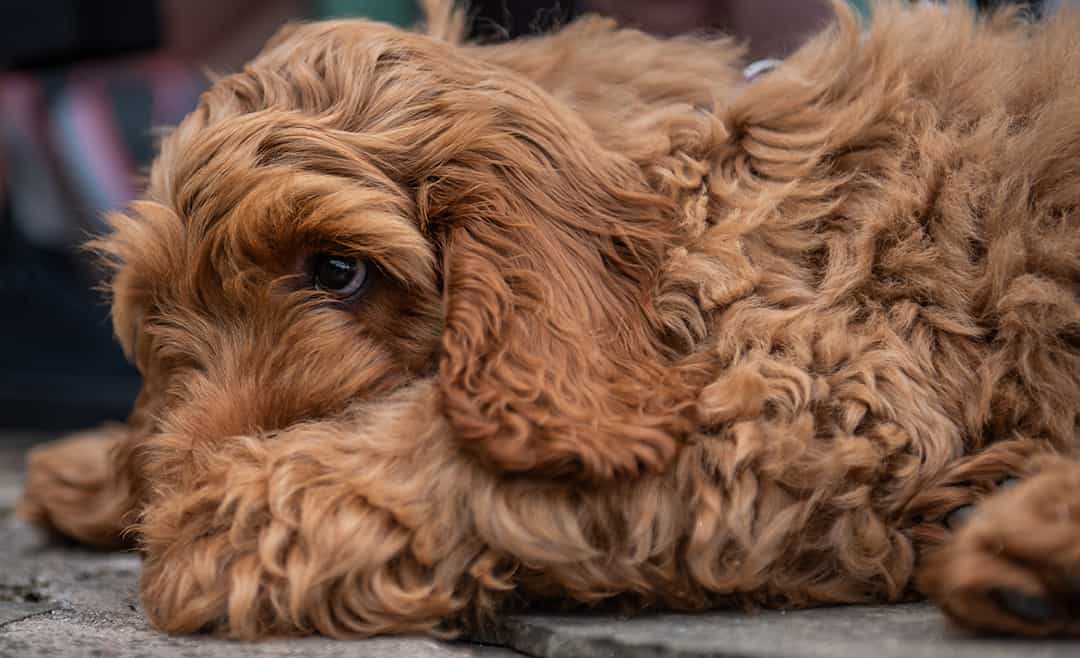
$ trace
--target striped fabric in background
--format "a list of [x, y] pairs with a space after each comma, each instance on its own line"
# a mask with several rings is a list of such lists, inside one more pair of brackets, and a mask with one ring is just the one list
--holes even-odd
[[191, 110], [204, 84], [202, 75], [164, 57], [150, 56], [129, 60], [79, 65], [59, 70], [32, 73], [18, 72], [0, 74], [0, 150], [10, 215], [16, 226], [31, 244], [56, 247], [69, 245], [102, 228], [101, 218], [105, 210], [124, 206], [137, 194], [137, 173], [148, 164], [154, 149], [154, 127], [173, 125]]

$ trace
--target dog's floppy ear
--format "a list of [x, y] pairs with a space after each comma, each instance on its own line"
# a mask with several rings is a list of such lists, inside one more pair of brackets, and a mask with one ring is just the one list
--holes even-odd
[[418, 185], [422, 220], [441, 244], [445, 282], [445, 325], [439, 374], [446, 413], [460, 440], [491, 466], [506, 471], [544, 475], [568, 475], [599, 481], [666, 467], [688, 429], [693, 398], [661, 340], [662, 328], [652, 303], [664, 256], [673, 239], [664, 229], [673, 210], [667, 200], [648, 193], [638, 168], [599, 147], [588, 129], [577, 117], [541, 92], [502, 88], [489, 94], [473, 88], [444, 96], [445, 103], [489, 111], [449, 113], [460, 118], [444, 138], [446, 158]]
[[[458, 439], [495, 470], [536, 475], [570, 475], [601, 481], [667, 466], [691, 426], [694, 394], [664, 337], [669, 329], [654, 302], [667, 255], [676, 243], [677, 203], [650, 190], [639, 167], [626, 158], [603, 148], [581, 116], [521, 75], [484, 60], [483, 48], [461, 46], [359, 20], [305, 26], [302, 48], [284, 45], [262, 56], [262, 67], [285, 70], [294, 87], [307, 90], [308, 112], [334, 129], [314, 131], [341, 144], [324, 152], [327, 158], [352, 157], [370, 162], [415, 198], [418, 226], [441, 253], [445, 309], [439, 375], [444, 411]], [[243, 89], [273, 87], [281, 73]]]

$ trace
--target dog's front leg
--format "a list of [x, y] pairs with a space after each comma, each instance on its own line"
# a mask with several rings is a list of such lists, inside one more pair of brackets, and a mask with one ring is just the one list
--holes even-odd
[[435, 411], [431, 388], [421, 387], [398, 399], [378, 405], [352, 419], [302, 424], [267, 437], [234, 437], [217, 443], [212, 451], [190, 455], [189, 477], [147, 504], [138, 531], [146, 558], [143, 585], [145, 610], [156, 626], [173, 633], [213, 631], [248, 640], [269, 635], [318, 633], [340, 637], [388, 633], [449, 631], [464, 613], [475, 612], [499, 586], [490, 576], [494, 567], [459, 509], [471, 476], [467, 462], [458, 458]]
[[124, 530], [133, 519], [135, 511], [127, 474], [116, 455], [130, 436], [131, 429], [122, 425], [108, 425], [98, 429], [81, 432], [32, 449], [28, 458], [26, 483], [17, 508], [18, 515], [29, 522], [88, 544], [106, 548], [117, 548], [125, 543]]
[[1027, 635], [1080, 634], [1080, 463], [1072, 456], [1055, 454], [1050, 447], [1028, 437], [998, 442], [976, 453], [955, 461], [937, 484], [927, 487], [912, 500], [906, 512], [909, 519], [918, 519], [911, 532], [923, 554], [919, 579], [919, 588], [943, 608], [951, 618], [962, 625], [985, 631]]
[[1080, 635], [1080, 462], [1068, 457], [1044, 455], [1035, 457], [1025, 466], [1030, 473], [1010, 486], [1001, 487], [972, 509], [970, 517], [943, 546], [929, 553], [920, 581], [922, 588], [955, 621], [964, 626], [984, 631], [1036, 636], [1060, 634]]

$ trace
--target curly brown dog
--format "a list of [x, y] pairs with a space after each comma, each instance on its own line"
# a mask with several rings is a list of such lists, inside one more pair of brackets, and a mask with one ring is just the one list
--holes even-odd
[[492, 47], [459, 43], [464, 18], [444, 4], [434, 4], [427, 35], [357, 20], [288, 27], [243, 72], [222, 78], [163, 143], [145, 198], [111, 219], [114, 231], [96, 245], [115, 268], [112, 286], [115, 332], [146, 380], [128, 426], [71, 438], [34, 452], [21, 511], [26, 518], [95, 545], [135, 544], [146, 558], [142, 592], [151, 621], [171, 633], [211, 630], [241, 638], [316, 632], [335, 636], [467, 630], [503, 610], [536, 602], [686, 610], [728, 605], [800, 606], [931, 597], [961, 624], [1031, 635], [1080, 632], [1080, 92], [1080, 11], [1034, 25], [1006, 12], [978, 20], [968, 9], [880, 7], [867, 27], [839, 6], [837, 22], [773, 72], [748, 84], [738, 74], [739, 49], [727, 40], [656, 39], [589, 17], [551, 35]]

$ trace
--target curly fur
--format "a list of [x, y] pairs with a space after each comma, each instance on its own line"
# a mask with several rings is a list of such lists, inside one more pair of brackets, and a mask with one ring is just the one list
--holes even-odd
[[[117, 270], [112, 283], [115, 332], [145, 378], [128, 430], [45, 447], [32, 456], [23, 515], [97, 545], [134, 542], [145, 556], [143, 596], [150, 620], [171, 633], [215, 630], [240, 638], [315, 632], [338, 636], [417, 631], [454, 634], [513, 606], [542, 602], [698, 609], [722, 605], [796, 606], [934, 597], [958, 620], [977, 627], [1035, 634], [1078, 629], [1077, 616], [1045, 623], [1017, 620], [988, 602], [998, 584], [1041, 595], [1055, 584], [1023, 566], [1043, 543], [1060, 547], [1047, 573], [1078, 575], [1080, 488], [1048, 485], [1076, 480], [1080, 407], [1080, 13], [1066, 11], [1046, 25], [1031, 25], [1006, 12], [980, 20], [958, 4], [945, 10], [882, 4], [867, 27], [838, 5], [836, 23], [759, 82], [739, 80], [739, 48], [725, 39], [657, 39], [587, 17], [554, 34], [491, 47], [462, 44], [463, 16], [432, 0], [428, 36], [357, 20], [286, 27], [243, 72], [220, 79], [162, 144], [145, 198], [111, 219], [114, 232], [97, 245]], [[304, 262], [321, 249], [368, 259], [377, 278], [360, 303], [342, 306], [306, 284]], [[986, 517], [956, 533], [941, 522], [951, 510], [988, 497]], [[984, 548], [997, 531], [1020, 558], [1006, 567]], [[1016, 491], [997, 491], [1004, 477], [1030, 476]], [[1065, 515], [1038, 512], [1050, 495]]]

